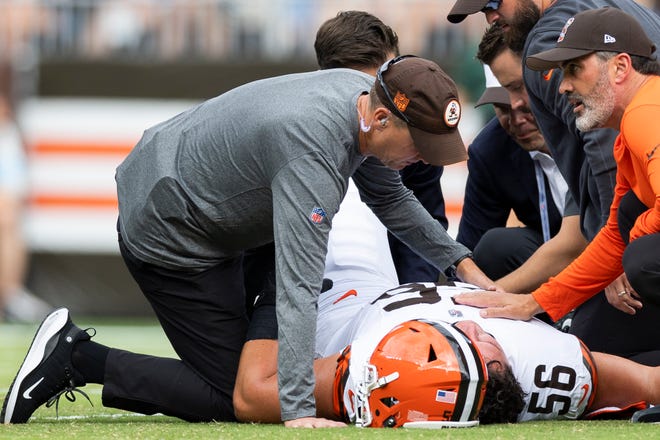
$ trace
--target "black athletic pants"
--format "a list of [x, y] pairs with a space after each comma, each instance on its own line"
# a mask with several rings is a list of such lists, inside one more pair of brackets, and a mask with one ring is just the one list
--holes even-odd
[[642, 298], [643, 308], [634, 315], [628, 315], [611, 306], [604, 294], [598, 294], [576, 309], [570, 332], [580, 338], [593, 351], [600, 351], [623, 356], [644, 364], [656, 366], [660, 364], [660, 233], [643, 236], [629, 244], [629, 233], [639, 215], [649, 209], [630, 191], [622, 198], [617, 215], [620, 232], [624, 242], [628, 243], [623, 256], [623, 266], [629, 282]]
[[505, 276], [512, 272], [522, 265], [543, 243], [543, 234], [528, 227], [499, 227], [488, 230], [481, 238], [475, 247], [473, 254], [474, 261], [489, 278], [496, 280]]
[[[603, 291], [583, 304], [576, 308], [569, 332], [580, 338], [591, 350], [613, 354], [628, 358], [647, 365], [660, 365], [660, 285], [660, 234], [651, 234], [639, 238], [627, 246], [623, 258], [623, 266], [630, 283], [643, 298], [643, 308], [634, 315], [625, 314], [609, 304]], [[498, 279], [519, 267], [542, 243], [540, 234], [528, 228], [497, 228], [487, 232], [474, 249], [474, 261], [491, 279]], [[631, 191], [622, 199], [617, 218], [622, 238], [628, 243], [629, 232], [638, 216], [647, 209]], [[544, 319], [546, 314], [538, 316]]]
[[103, 393], [103, 405], [146, 414], [161, 413], [190, 421], [235, 421], [232, 403], [232, 395], [241, 351], [246, 335], [248, 324], [245, 308], [245, 295], [241, 258], [232, 259], [205, 271], [197, 273], [168, 270], [140, 261], [127, 250], [120, 236], [119, 241], [121, 253], [129, 270], [152, 306], [168, 339], [181, 360], [156, 357], [111, 348], [107, 359]]
[[[473, 258], [475, 262], [489, 278], [496, 280], [503, 277], [519, 268], [543, 243], [542, 233], [527, 227], [497, 227], [489, 230], [484, 234], [475, 247], [473, 254]], [[552, 320], [545, 312], [536, 317], [552, 325]]]

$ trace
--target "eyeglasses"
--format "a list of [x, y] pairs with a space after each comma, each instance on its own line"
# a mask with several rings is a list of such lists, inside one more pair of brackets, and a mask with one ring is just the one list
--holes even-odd
[[491, 0], [482, 8], [481, 12], [485, 12], [488, 10], [498, 10], [501, 5], [502, 1], [503, 0]]
[[399, 110], [393, 99], [390, 92], [383, 79], [383, 74], [393, 65], [401, 61], [406, 58], [417, 57], [414, 55], [402, 55], [394, 58], [384, 63], [380, 68], [377, 73], [377, 78], [381, 87], [392, 106], [395, 111], [395, 113], [409, 125], [413, 125], [404, 113]]

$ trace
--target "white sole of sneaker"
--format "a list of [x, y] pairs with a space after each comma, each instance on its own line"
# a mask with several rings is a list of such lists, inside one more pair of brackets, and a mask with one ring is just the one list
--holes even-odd
[[62, 308], [53, 312], [44, 319], [37, 332], [34, 338], [26, 356], [17, 374], [11, 387], [11, 391], [7, 397], [7, 404], [5, 410], [3, 423], [7, 424], [11, 423], [14, 409], [23, 380], [43, 361], [47, 342], [62, 329], [68, 320], [69, 312], [67, 308]]

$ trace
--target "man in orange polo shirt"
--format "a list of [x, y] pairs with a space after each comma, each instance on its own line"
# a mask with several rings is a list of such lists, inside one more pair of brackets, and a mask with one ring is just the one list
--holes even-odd
[[[530, 69], [545, 71], [560, 67], [564, 75], [559, 91], [567, 96], [574, 108], [578, 130], [585, 131], [600, 128], [616, 128], [621, 131], [614, 145], [614, 154], [617, 164], [616, 187], [608, 221], [581, 255], [561, 273], [528, 295], [471, 293], [457, 296], [457, 302], [485, 308], [481, 316], [525, 319], [544, 311], [556, 319], [596, 294], [622, 274], [626, 276], [621, 290], [607, 298], [613, 306], [632, 315], [645, 304], [660, 304], [660, 137], [660, 66], [656, 59], [654, 45], [633, 17], [615, 8], [603, 8], [583, 12], [569, 18], [561, 32], [555, 48], [528, 57], [525, 62]], [[659, 355], [654, 357], [656, 365], [660, 357], [660, 340], [650, 334], [648, 350]]]

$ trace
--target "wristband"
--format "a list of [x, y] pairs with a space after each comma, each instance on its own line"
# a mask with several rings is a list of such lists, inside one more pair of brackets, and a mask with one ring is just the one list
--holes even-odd
[[470, 251], [469, 253], [464, 255], [457, 260], [456, 260], [452, 266], [454, 267], [454, 269], [464, 260], [468, 258], [472, 259], [473, 255]]

